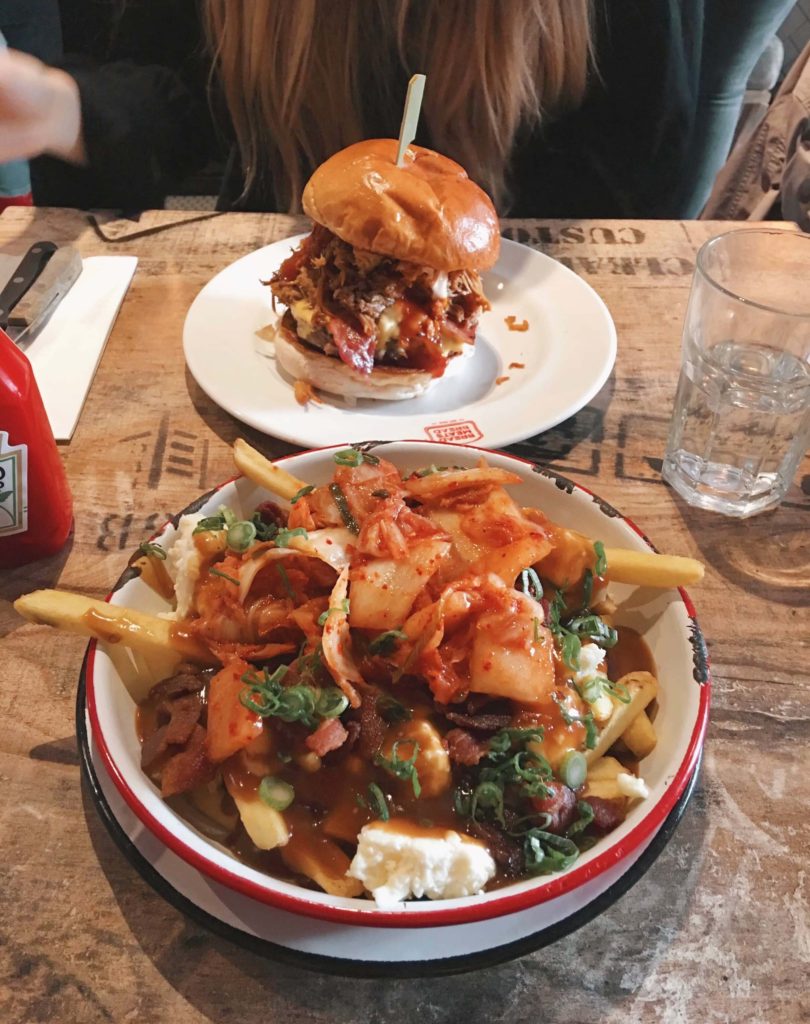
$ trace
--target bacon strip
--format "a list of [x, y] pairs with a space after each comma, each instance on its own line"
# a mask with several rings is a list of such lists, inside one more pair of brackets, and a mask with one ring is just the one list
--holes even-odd
[[342, 746], [348, 738], [349, 734], [339, 719], [334, 718], [322, 721], [315, 731], [306, 738], [305, 745], [320, 757]]

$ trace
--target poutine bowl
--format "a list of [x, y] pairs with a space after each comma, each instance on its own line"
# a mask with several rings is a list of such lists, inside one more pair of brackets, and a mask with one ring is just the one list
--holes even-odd
[[[710, 680], [706, 650], [691, 600], [683, 589], [663, 590], [612, 583], [609, 592], [618, 606], [615, 621], [638, 631], [648, 644], [658, 666], [657, 746], [641, 763], [650, 796], [632, 806], [624, 821], [580, 856], [571, 867], [558, 873], [517, 881], [494, 890], [463, 898], [404, 902], [397, 910], [381, 909], [368, 899], [331, 896], [270, 876], [236, 859], [227, 849], [205, 836], [161, 798], [159, 791], [142, 770], [132, 691], [163, 678], [161, 667], [119, 647], [90, 641], [85, 670], [88, 717], [99, 756], [118, 792], [142, 825], [192, 868], [232, 890], [261, 903], [295, 914], [353, 926], [405, 928], [456, 925], [510, 915], [576, 891], [636, 855], [656, 834], [683, 793], [698, 763], [708, 720]], [[518, 488], [521, 503], [539, 507], [553, 520], [603, 542], [605, 546], [649, 552], [653, 546], [635, 524], [597, 496], [565, 478], [510, 455], [494, 452], [486, 454], [488, 464], [515, 472], [523, 481]], [[370, 447], [405, 472], [433, 463], [474, 466], [483, 454], [478, 448], [406, 440]], [[241, 476], [196, 499], [152, 538], [169, 547], [180, 515], [193, 512], [213, 514], [224, 504], [245, 515], [272, 495]], [[171, 607], [130, 569], [118, 581], [108, 599], [112, 603], [159, 615]], [[297, 476], [316, 485], [330, 480], [336, 446], [289, 456], [280, 463]]]

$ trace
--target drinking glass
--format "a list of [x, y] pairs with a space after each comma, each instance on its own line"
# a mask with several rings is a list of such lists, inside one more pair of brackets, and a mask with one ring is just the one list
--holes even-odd
[[689, 504], [738, 517], [754, 515], [780, 503], [810, 442], [810, 237], [796, 232], [765, 228], [736, 230], [711, 239], [699, 250], [683, 332], [682, 365], [663, 468], [663, 477]]

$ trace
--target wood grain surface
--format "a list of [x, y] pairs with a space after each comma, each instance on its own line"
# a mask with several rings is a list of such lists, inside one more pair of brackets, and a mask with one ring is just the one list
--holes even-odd
[[[120, 1021], [191, 1022], [475, 1022], [797, 1022], [810, 1020], [810, 752], [810, 463], [806, 459], [785, 503], [775, 511], [742, 523], [691, 509], [661, 483], [660, 468], [679, 365], [680, 332], [696, 251], [721, 224], [665, 222], [505, 222], [505, 235], [548, 252], [585, 278], [606, 300], [618, 327], [619, 352], [615, 370], [599, 395], [573, 419], [510, 450], [571, 475], [633, 517], [661, 549], [704, 559], [706, 581], [692, 592], [712, 656], [714, 683], [711, 723], [700, 785], [673, 840], [647, 875], [609, 911], [585, 928], [542, 952], [470, 976], [420, 981], [344, 981], [273, 964], [199, 928], [157, 896], [116, 850], [80, 781], [73, 707], [84, 643], [19, 621], [10, 601], [32, 588], [55, 585], [103, 597], [124, 567], [130, 552], [169, 514], [232, 473], [229, 445], [240, 434], [272, 457], [293, 449], [244, 427], [209, 401], [185, 370], [180, 340], [185, 313], [202, 284], [237, 257], [301, 229], [303, 221], [283, 216], [230, 214], [202, 219], [162, 211], [95, 229], [80, 211], [9, 209], [0, 218], [0, 252], [19, 254], [38, 238], [76, 245], [83, 254], [132, 253], [141, 260], [73, 438], [62, 450], [76, 503], [75, 536], [60, 557], [0, 575], [0, 1020], [7, 1024]], [[187, 219], [191, 221], [154, 234], [150, 228]]]

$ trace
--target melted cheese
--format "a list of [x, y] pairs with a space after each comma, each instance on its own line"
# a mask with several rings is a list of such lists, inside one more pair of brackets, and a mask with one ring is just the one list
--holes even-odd
[[378, 335], [377, 348], [378, 354], [383, 352], [388, 344], [399, 339], [399, 330], [401, 319], [401, 309], [398, 305], [394, 305], [385, 310], [380, 316], [377, 323], [377, 331]]
[[449, 279], [446, 273], [441, 272], [437, 274], [432, 286], [432, 291], [435, 298], [446, 300], [449, 298]]
[[467, 348], [468, 344], [449, 332], [443, 331], [440, 338], [440, 346], [442, 354], [446, 357], [462, 354]]
[[315, 330], [313, 319], [315, 314], [315, 310], [313, 306], [305, 300], [301, 299], [291, 304], [290, 310], [296, 321], [298, 334], [305, 339], [309, 337]]
[[[377, 322], [377, 340], [376, 351], [379, 359], [386, 349], [399, 339], [402, 311], [399, 304], [394, 304], [386, 309], [380, 316]], [[317, 330], [313, 322], [316, 310], [310, 303], [303, 299], [291, 303], [290, 310], [296, 321], [299, 336], [304, 339], [308, 338]], [[455, 335], [442, 330], [440, 341], [441, 353], [446, 357], [458, 355], [467, 350], [467, 344]], [[437, 291], [434, 284], [434, 293], [442, 297]], [[446, 284], [446, 275], [440, 275], [439, 280], [443, 276]]]

